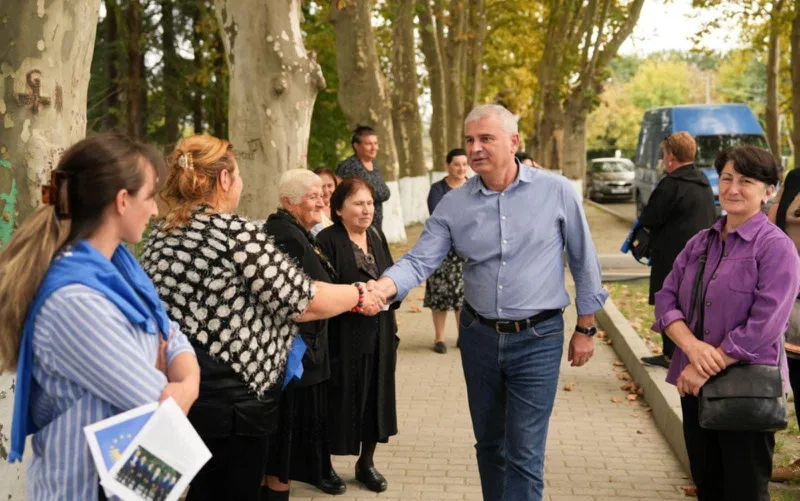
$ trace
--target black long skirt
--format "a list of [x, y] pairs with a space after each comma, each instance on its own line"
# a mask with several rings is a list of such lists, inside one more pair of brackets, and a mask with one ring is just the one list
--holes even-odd
[[328, 395], [327, 382], [304, 387], [297, 387], [292, 382], [283, 392], [280, 405], [280, 415], [278, 428], [270, 438], [270, 448], [265, 473], [279, 478], [282, 483], [288, 483], [290, 479], [318, 486], [321, 480], [329, 478], [332, 467], [327, 422]]

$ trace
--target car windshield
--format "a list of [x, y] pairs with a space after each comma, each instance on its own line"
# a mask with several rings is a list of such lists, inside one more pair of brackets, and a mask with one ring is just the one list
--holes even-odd
[[593, 162], [592, 167], [592, 171], [600, 173], [609, 173], [632, 172], [634, 171], [634, 167], [626, 162], [606, 161], [602, 162]]
[[768, 148], [765, 138], [761, 135], [756, 135], [732, 134], [734, 135], [702, 136], [695, 137], [697, 145], [696, 165], [703, 167], [712, 167], [717, 156], [722, 151], [730, 147], [742, 145], [752, 145], [764, 148]]

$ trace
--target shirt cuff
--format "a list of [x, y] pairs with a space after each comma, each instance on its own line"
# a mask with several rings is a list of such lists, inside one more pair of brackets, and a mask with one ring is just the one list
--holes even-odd
[[174, 338], [171, 339], [167, 347], [167, 363], [168, 367], [173, 362], [174, 358], [183, 353], [191, 353], [196, 356], [194, 349], [186, 336], [180, 330], [179, 326], [173, 321], [171, 325]]
[[758, 360], [759, 356], [757, 353], [751, 353], [735, 343], [729, 333], [724, 339], [720, 347], [722, 351], [732, 358], [745, 363], [754, 363]]
[[685, 317], [683, 313], [678, 309], [674, 309], [667, 312], [655, 321], [651, 327], [651, 330], [660, 333], [664, 333], [669, 325], [677, 321], [685, 321]]
[[609, 296], [609, 292], [606, 290], [601, 288], [598, 292], [588, 296], [582, 296], [576, 297], [576, 307], [578, 315], [589, 315], [603, 308], [604, 304]]
[[411, 283], [412, 280], [404, 278], [401, 270], [396, 270], [394, 266], [391, 267], [382, 274], [381, 278], [386, 277], [390, 278], [394, 282], [396, 289], [396, 294], [394, 298], [390, 298], [393, 302], [397, 301], [398, 302], [404, 300], [409, 292], [416, 284]]

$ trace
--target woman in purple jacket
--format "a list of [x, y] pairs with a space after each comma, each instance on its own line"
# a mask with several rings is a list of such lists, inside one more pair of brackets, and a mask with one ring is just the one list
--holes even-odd
[[[783, 365], [784, 381], [788, 380], [785, 357], [780, 347], [792, 306], [800, 288], [800, 260], [793, 242], [768, 220], [761, 208], [774, 192], [778, 179], [778, 168], [774, 157], [766, 150], [751, 146], [738, 146], [722, 152], [714, 163], [719, 175], [719, 197], [722, 208], [727, 212], [715, 225], [692, 238], [678, 257], [662, 288], [656, 295], [654, 331], [665, 332], [677, 345], [666, 380], [676, 385], [681, 397], [684, 433], [692, 474], [700, 500], [751, 501], [769, 501], [768, 489], [775, 441], [773, 432], [739, 431], [716, 431], [700, 428], [698, 416], [698, 394], [708, 379], [730, 365], [737, 363]], [[687, 318], [700, 257], [707, 254], [707, 264], [702, 278], [704, 326], [698, 337], [694, 332], [697, 315]]]

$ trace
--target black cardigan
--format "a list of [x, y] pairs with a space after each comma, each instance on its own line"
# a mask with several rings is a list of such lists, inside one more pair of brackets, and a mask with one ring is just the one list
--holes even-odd
[[[275, 244], [286, 254], [293, 258], [299, 267], [315, 281], [332, 282], [331, 278], [315, 253], [309, 238], [313, 238], [294, 222], [293, 218], [287, 213], [280, 211], [269, 216], [265, 226], [266, 232], [273, 237]], [[304, 370], [302, 378], [296, 386], [305, 387], [320, 383], [330, 378], [330, 367], [328, 353], [328, 320], [318, 320], [296, 324], [307, 347], [303, 360], [303, 366]]]

